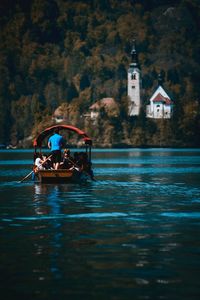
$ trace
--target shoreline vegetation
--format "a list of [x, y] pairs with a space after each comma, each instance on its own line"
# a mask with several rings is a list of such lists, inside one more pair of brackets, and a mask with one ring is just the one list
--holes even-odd
[[[15, 0], [0, 3], [0, 23], [1, 27], [0, 38], [0, 71], [1, 75], [0, 88], [0, 144], [13, 148], [31, 148], [34, 137], [45, 128], [55, 124], [55, 112], [61, 112], [63, 123], [79, 127], [89, 135], [94, 142], [94, 147], [125, 147], [200, 147], [200, 33], [199, 29], [200, 11], [200, 3], [195, 0], [133, 0], [126, 0], [122, 1], [112, 0], [101, 1], [97, 0], [80, 1], [48, 0], [29, 1]], [[140, 115], [136, 117], [128, 117], [127, 72], [131, 59], [131, 50], [133, 37], [135, 39], [141, 71], [142, 85], [141, 95], [143, 105]], [[172, 119], [155, 120], [146, 118], [145, 108], [157, 86], [158, 74], [162, 75], [164, 86], [174, 103], [174, 110]], [[106, 97], [114, 99], [115, 107], [100, 107], [97, 118], [92, 120], [90, 107]], [[77, 142], [73, 136], [66, 136], [71, 145]]]
[[[190, 146], [178, 145], [180, 146], [168, 145], [164, 146], [160, 145], [145, 145], [147, 146], [142, 145], [134, 146], [126, 144], [110, 145], [99, 145], [97, 144], [92, 147], [94, 149], [92, 150], [98, 149], [102, 150], [107, 149], [112, 149], [114, 150], [121, 149], [163, 149], [200, 149], [200, 146]], [[19, 150], [29, 150], [34, 148], [32, 147], [20, 147], [9, 145], [0, 145], [0, 151], [3, 150], [14, 150], [12, 151]], [[81, 149], [84, 147], [71, 144], [69, 148], [72, 149]], [[43, 150], [47, 151], [48, 150], [47, 147], [41, 148], [42, 152]]]

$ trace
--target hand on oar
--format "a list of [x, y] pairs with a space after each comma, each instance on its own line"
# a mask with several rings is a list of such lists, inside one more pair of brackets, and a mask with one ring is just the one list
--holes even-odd
[[[23, 178], [20, 182], [21, 183], [22, 182], [30, 176], [35, 170], [33, 170]], [[37, 168], [37, 169], [43, 165], [52, 155], [51, 155], [47, 157]]]

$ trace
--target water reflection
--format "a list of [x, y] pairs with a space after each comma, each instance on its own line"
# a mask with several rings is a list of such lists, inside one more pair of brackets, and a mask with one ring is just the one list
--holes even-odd
[[[40, 237], [35, 245], [37, 255], [44, 255], [48, 248], [50, 264], [50, 270], [54, 279], [64, 278], [66, 274], [64, 276], [64, 270], [61, 264], [61, 257], [65, 256], [65, 251], [63, 252], [64, 248], [70, 256], [72, 265], [76, 262], [77, 256], [76, 252], [81, 250], [81, 248], [96, 244], [95, 239], [89, 237], [92, 228], [90, 214], [94, 208], [90, 207], [90, 205], [84, 205], [84, 193], [89, 200], [90, 192], [90, 187], [83, 187], [72, 185], [51, 185], [37, 184], [34, 186], [35, 192], [33, 201], [34, 203], [34, 210], [36, 217], [32, 216], [27, 218], [39, 223], [43, 222], [44, 226], [43, 228], [44, 234], [40, 234]], [[38, 224], [34, 226], [35, 230], [39, 229]], [[38, 276], [41, 277], [41, 269]], [[74, 212], [78, 212], [75, 215]]]
[[[62, 272], [60, 268], [58, 263], [58, 259], [60, 254], [60, 250], [62, 246], [62, 235], [63, 237], [62, 229], [62, 225], [60, 219], [55, 217], [61, 213], [61, 206], [59, 200], [60, 191], [60, 187], [56, 185], [50, 186], [43, 184], [35, 184], [34, 189], [35, 187], [34, 202], [34, 210], [36, 214], [41, 216], [49, 214], [53, 217], [43, 229], [47, 230], [47, 225], [50, 233], [50, 238], [46, 239], [44, 235], [40, 235], [40, 239], [41, 243], [35, 243], [36, 253], [37, 255], [41, 255], [45, 253], [45, 249], [48, 248], [49, 252], [50, 265], [49, 267], [52, 274], [53, 278], [57, 279], [62, 278]], [[39, 272], [39, 280], [45, 280], [45, 277], [40, 274], [42, 272]], [[35, 226], [35, 230], [38, 230], [38, 226]], [[43, 242], [47, 240], [48, 245]]]
[[[0, 173], [3, 182], [0, 186], [1, 240], [1, 247], [0, 264], [5, 294], [10, 290], [12, 295], [9, 299], [47, 299], [51, 300], [67, 298], [72, 299], [134, 299], [194, 299], [199, 293], [199, 247], [200, 220], [199, 207], [200, 199], [199, 176], [200, 164], [198, 151], [190, 152], [185, 151], [157, 150], [124, 149], [94, 152], [94, 159], [95, 174], [98, 180], [90, 185], [83, 186], [75, 185], [54, 185], [36, 184], [27, 181], [22, 184], [17, 183], [30, 169], [24, 167], [4, 165]], [[5, 174], [11, 174], [4, 183]], [[23, 152], [20, 159], [24, 159]]]

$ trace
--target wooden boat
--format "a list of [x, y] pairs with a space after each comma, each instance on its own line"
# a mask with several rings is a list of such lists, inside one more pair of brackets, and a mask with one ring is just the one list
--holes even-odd
[[89, 178], [88, 174], [80, 171], [75, 168], [72, 170], [63, 169], [53, 170], [39, 170], [37, 176], [40, 182], [45, 183], [79, 183], [87, 181]]
[[89, 179], [93, 179], [93, 172], [91, 168], [92, 163], [91, 162], [91, 153], [92, 141], [85, 132], [81, 130], [76, 127], [69, 125], [56, 125], [48, 128], [41, 132], [35, 140], [33, 144], [35, 149], [34, 154], [34, 161], [36, 156], [42, 152], [42, 142], [49, 136], [53, 133], [56, 128], [58, 128], [60, 132], [62, 130], [67, 130], [76, 133], [83, 142], [85, 147], [85, 151], [87, 158], [87, 164], [83, 164], [83, 167], [81, 168], [78, 167], [75, 162], [71, 163], [74, 165], [69, 169], [57, 169], [59, 170], [51, 169], [38, 169], [38, 168], [34, 171], [35, 177], [39, 182], [44, 183], [81, 183], [86, 181]]

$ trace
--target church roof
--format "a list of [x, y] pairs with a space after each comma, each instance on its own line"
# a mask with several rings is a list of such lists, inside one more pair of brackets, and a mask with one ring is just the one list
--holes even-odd
[[163, 102], [168, 105], [169, 105], [173, 103], [171, 99], [167, 93], [166, 92], [161, 85], [160, 85], [154, 93], [150, 99], [150, 101], [157, 102]]
[[152, 99], [153, 102], [165, 102], [163, 103], [170, 105], [168, 104], [172, 104], [171, 98], [170, 100], [168, 97], [165, 97], [159, 93], [159, 94], [156, 95], [155, 98]]

